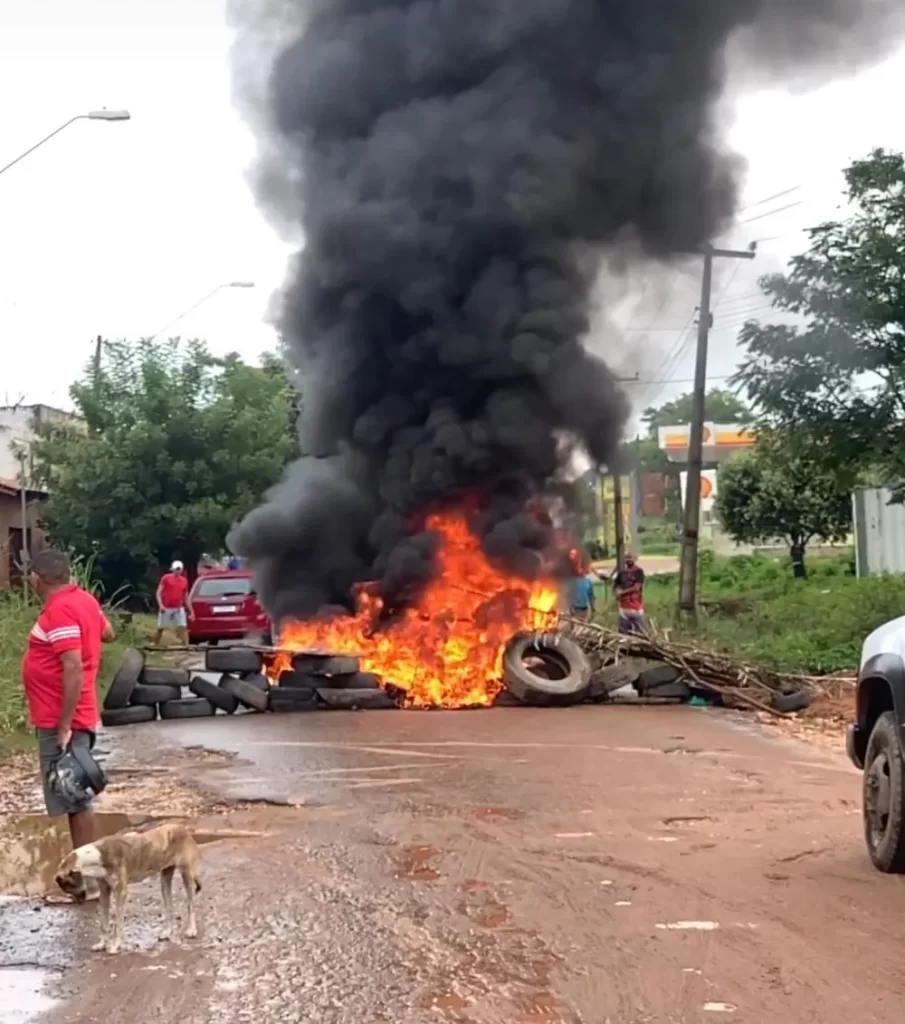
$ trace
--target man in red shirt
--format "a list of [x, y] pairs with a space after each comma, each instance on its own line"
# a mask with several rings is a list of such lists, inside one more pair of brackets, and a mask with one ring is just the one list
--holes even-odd
[[69, 747], [93, 748], [98, 718], [96, 681], [101, 659], [101, 644], [115, 639], [114, 632], [96, 599], [72, 581], [68, 555], [49, 549], [36, 555], [32, 564], [31, 584], [44, 605], [29, 635], [22, 666], [22, 679], [31, 721], [36, 731], [46, 809], [51, 817], [67, 815], [74, 849], [95, 839], [94, 820], [90, 802], [76, 806], [66, 803], [49, 785], [47, 776], [50, 766]]
[[615, 574], [613, 586], [619, 608], [619, 632], [625, 634], [644, 633], [647, 627], [643, 601], [643, 590], [645, 579], [644, 571], [637, 564], [637, 560], [634, 554], [626, 553], [624, 560], [624, 568]]
[[185, 574], [183, 563], [177, 560], [172, 563], [170, 571], [161, 578], [156, 594], [158, 609], [157, 629], [154, 638], [154, 644], [160, 643], [164, 630], [174, 630], [182, 644], [188, 645], [187, 613], [191, 611], [188, 600], [188, 580]]

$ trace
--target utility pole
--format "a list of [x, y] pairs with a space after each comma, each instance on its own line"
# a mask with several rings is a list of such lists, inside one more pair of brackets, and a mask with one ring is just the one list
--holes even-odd
[[20, 508], [22, 539], [22, 545], [20, 553], [21, 574], [23, 593], [27, 600], [29, 594], [30, 553], [27, 492], [28, 482], [27, 466], [28, 450], [23, 446], [18, 453], [18, 457], [20, 465]]
[[621, 571], [624, 567], [625, 545], [623, 507], [622, 482], [621, 472], [617, 471], [612, 474], [613, 486], [613, 509], [616, 565], [617, 571]]
[[678, 612], [694, 616], [696, 609], [701, 497], [701, 476], [703, 465], [703, 440], [707, 375], [707, 362], [709, 331], [712, 325], [711, 296], [714, 258], [739, 259], [755, 259], [756, 243], [747, 250], [718, 249], [708, 243], [703, 250], [704, 262], [698, 324], [698, 330], [687, 467], [687, 478], [684, 513], [684, 529], [680, 559]]
[[[613, 491], [614, 534], [616, 565], [617, 571], [621, 571], [624, 567], [625, 543], [621, 465], [622, 461], [620, 452], [619, 464], [616, 471], [612, 471]], [[615, 378], [618, 383], [637, 383], [640, 379], [640, 373], [636, 372], [630, 377]]]
[[[97, 420], [100, 398], [101, 372], [103, 347], [103, 339], [101, 335], [98, 335], [95, 341], [95, 346], [92, 364], [93, 370], [92, 374], [93, 378], [93, 396], [95, 405], [94, 416], [95, 424]], [[89, 428], [92, 435], [96, 432], [96, 428], [94, 424]]]

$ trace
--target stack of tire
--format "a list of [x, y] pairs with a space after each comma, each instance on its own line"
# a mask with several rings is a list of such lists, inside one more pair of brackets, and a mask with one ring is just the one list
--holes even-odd
[[325, 707], [337, 710], [346, 709], [393, 709], [399, 706], [388, 691], [383, 689], [377, 676], [359, 671], [360, 665], [358, 658], [345, 656], [333, 656], [319, 652], [301, 652], [292, 657], [292, 670], [281, 673], [278, 684], [270, 690], [270, 710], [277, 712], [312, 710]]
[[[167, 720], [211, 717], [219, 712], [233, 714], [241, 709], [268, 711], [270, 684], [262, 672], [262, 656], [254, 650], [235, 648], [209, 652], [206, 668], [211, 672], [222, 673], [217, 683], [185, 669], [145, 665], [145, 655], [137, 649], [128, 649], [104, 699], [101, 717], [104, 726], [120, 726], [154, 721], [158, 718]], [[229, 661], [229, 667], [218, 667], [218, 661]]]

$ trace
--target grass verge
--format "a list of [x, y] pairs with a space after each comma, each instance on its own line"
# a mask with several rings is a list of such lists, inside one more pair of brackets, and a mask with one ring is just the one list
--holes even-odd
[[[905, 614], [905, 576], [855, 578], [850, 554], [811, 558], [808, 580], [793, 579], [787, 557], [743, 556], [720, 560], [707, 553], [702, 557], [699, 592], [702, 607], [696, 623], [676, 621], [677, 581], [676, 576], [649, 576], [645, 591], [646, 612], [657, 627], [668, 630], [673, 637], [706, 644], [735, 656], [780, 670], [817, 675], [856, 671], [864, 638], [882, 623]], [[615, 623], [616, 612], [612, 596], [600, 594], [598, 619]]]
[[[31, 732], [28, 721], [21, 681], [20, 667], [28, 635], [39, 613], [38, 602], [27, 600], [20, 591], [0, 592], [0, 758], [31, 744]], [[128, 623], [116, 610], [107, 610], [117, 632], [117, 640], [112, 644], [104, 646], [102, 663], [98, 679], [99, 693], [104, 693], [121, 661], [123, 651], [136, 643], [147, 643], [149, 624], [153, 629], [153, 619], [149, 616], [136, 616]]]

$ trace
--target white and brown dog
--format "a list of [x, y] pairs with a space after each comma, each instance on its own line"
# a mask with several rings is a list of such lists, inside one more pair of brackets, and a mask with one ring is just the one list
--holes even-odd
[[[66, 856], [57, 869], [56, 882], [63, 891], [73, 895], [84, 893], [84, 879], [89, 878], [97, 879], [100, 891], [100, 912], [101, 936], [92, 949], [118, 953], [122, 944], [125, 907], [129, 884], [159, 875], [165, 914], [165, 927], [160, 937], [163, 942], [172, 937], [174, 919], [172, 893], [174, 871], [179, 870], [185, 887], [188, 903], [185, 937], [194, 938], [197, 934], [194, 901], [195, 894], [200, 891], [200, 852], [191, 834], [182, 824], [165, 824], [143, 831], [123, 832], [106, 837], [78, 848]], [[113, 912], [111, 920], [111, 893]]]

